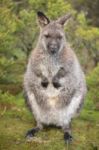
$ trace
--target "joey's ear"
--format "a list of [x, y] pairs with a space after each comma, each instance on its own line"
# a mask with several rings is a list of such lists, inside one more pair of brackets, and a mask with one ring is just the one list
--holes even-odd
[[46, 15], [41, 12], [39, 10], [37, 13], [39, 25], [42, 27], [43, 27], [50, 23], [50, 20], [45, 16]]
[[66, 22], [67, 24], [67, 21], [71, 18], [71, 14], [69, 12], [68, 14], [64, 16], [59, 18], [57, 21], [57, 22], [63, 26]]

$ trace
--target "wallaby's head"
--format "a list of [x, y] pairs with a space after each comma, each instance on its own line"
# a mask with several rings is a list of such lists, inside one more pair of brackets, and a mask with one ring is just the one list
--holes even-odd
[[57, 53], [63, 49], [65, 45], [65, 35], [63, 27], [64, 25], [70, 17], [72, 15], [68, 14], [64, 16], [62, 17], [61, 17], [58, 19], [54, 21], [50, 21], [48, 17], [44, 14], [41, 12], [39, 12], [37, 13], [39, 25], [41, 30], [40, 31], [39, 43], [43, 48], [44, 50], [48, 51], [49, 54], [53, 55]]

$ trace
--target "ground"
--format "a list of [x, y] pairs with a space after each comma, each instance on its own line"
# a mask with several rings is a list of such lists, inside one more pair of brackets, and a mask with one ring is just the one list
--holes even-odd
[[69, 145], [64, 143], [63, 137], [63, 133], [61, 129], [53, 128], [50, 127], [43, 130], [36, 134], [36, 136], [34, 139], [28, 140], [24, 137], [28, 129], [30, 129], [35, 126], [35, 120], [31, 114], [26, 107], [22, 95], [17, 97], [11, 96], [11, 101], [7, 99], [10, 99], [10, 95], [6, 95], [2, 98], [4, 99], [5, 97], [5, 102], [4, 100], [0, 102], [0, 150], [50, 150], [99, 150], [99, 112], [95, 110], [89, 110], [84, 107], [82, 112], [81, 112], [80, 116], [72, 121], [72, 128], [73, 142]]

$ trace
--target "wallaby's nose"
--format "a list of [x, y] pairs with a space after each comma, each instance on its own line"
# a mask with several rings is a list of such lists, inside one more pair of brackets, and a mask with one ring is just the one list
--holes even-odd
[[51, 49], [51, 53], [54, 54], [56, 53], [57, 49]]
[[56, 44], [54, 45], [50, 45], [50, 52], [53, 54], [57, 52], [57, 45]]

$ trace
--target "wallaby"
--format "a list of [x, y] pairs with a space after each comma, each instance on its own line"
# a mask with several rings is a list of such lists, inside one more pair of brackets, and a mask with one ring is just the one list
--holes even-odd
[[54, 21], [50, 21], [46, 16], [46, 15], [41, 12], [38, 12], [37, 15], [40, 28], [40, 33], [39, 38], [37, 44], [35, 48], [31, 53], [29, 59], [26, 72], [24, 78], [24, 91], [27, 103], [35, 118], [38, 126], [32, 129], [27, 132], [26, 136], [30, 137], [35, 135], [35, 133], [42, 129], [43, 129], [44, 125], [54, 125], [63, 129], [64, 135], [64, 140], [66, 141], [70, 141], [72, 137], [71, 132], [70, 124], [73, 117], [75, 117], [80, 111], [85, 98], [86, 92], [86, 84], [84, 74], [79, 63], [77, 58], [74, 52], [70, 47], [65, 37], [64, 26], [66, 22], [67, 22], [71, 15], [69, 14], [66, 15]]

